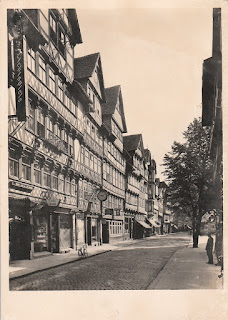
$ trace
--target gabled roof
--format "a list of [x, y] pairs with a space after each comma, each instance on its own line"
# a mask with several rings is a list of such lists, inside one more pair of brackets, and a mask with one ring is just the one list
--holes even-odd
[[104, 82], [102, 68], [100, 53], [96, 53], [88, 55], [81, 57], [75, 58], [74, 61], [74, 75], [76, 80], [80, 81], [84, 79], [89, 79], [93, 74], [96, 68], [97, 64], [99, 64], [99, 74], [98, 74], [100, 85], [101, 94], [102, 102], [106, 102], [105, 91]]
[[123, 102], [121, 90], [121, 86], [119, 85], [115, 85], [117, 86], [110, 87], [105, 89], [106, 103], [102, 104], [102, 115], [105, 116], [111, 116], [114, 114], [116, 107], [118, 99], [119, 97], [120, 101], [120, 110], [123, 126], [124, 131], [122, 132], [126, 133], [127, 131], [126, 122], [124, 112]]
[[117, 85], [112, 87], [106, 88], [105, 87], [106, 99], [106, 103], [104, 104], [102, 104], [102, 113], [105, 115], [111, 115], [114, 113], [117, 101], [119, 95], [120, 87], [121, 86]]
[[91, 77], [93, 73], [96, 66], [97, 61], [100, 56], [100, 54], [99, 53], [95, 53], [93, 54], [92, 54], [77, 58], [74, 59], [75, 77], [75, 79], [80, 79], [87, 78]]
[[128, 135], [123, 137], [123, 141], [124, 147], [127, 151], [133, 151], [137, 149], [140, 141], [141, 139], [141, 134], [136, 134], [134, 135]]
[[82, 43], [82, 39], [79, 25], [77, 17], [76, 10], [74, 9], [67, 9], [69, 21], [70, 21], [72, 28], [72, 32], [71, 43], [74, 47], [77, 43], [78, 44]]

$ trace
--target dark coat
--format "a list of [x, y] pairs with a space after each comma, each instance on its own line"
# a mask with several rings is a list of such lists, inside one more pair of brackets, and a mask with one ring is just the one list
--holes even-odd
[[209, 237], [207, 243], [205, 250], [210, 251], [214, 250], [213, 249], [213, 243], [214, 241], [212, 237]]

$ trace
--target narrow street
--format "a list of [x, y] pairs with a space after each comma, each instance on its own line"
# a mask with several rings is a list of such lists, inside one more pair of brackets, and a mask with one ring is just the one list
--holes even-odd
[[122, 245], [116, 250], [108, 252], [82, 260], [73, 262], [65, 265], [32, 274], [21, 278], [10, 280], [10, 290], [143, 290], [147, 289], [175, 252], [179, 249], [187, 246], [191, 237], [184, 233], [174, 234], [142, 240], [130, 245]]

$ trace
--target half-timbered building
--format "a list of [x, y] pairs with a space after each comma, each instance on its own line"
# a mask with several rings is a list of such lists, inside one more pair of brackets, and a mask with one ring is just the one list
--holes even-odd
[[75, 246], [75, 216], [77, 204], [77, 184], [80, 177], [80, 168], [75, 155], [75, 144], [83, 138], [83, 108], [89, 109], [92, 102], [87, 95], [85, 90], [74, 80], [74, 49], [77, 44], [82, 43], [81, 35], [76, 13], [73, 9], [58, 9], [47, 10], [29, 9], [27, 10], [8, 10], [8, 33], [9, 79], [8, 83], [9, 101], [9, 208], [10, 234], [10, 256], [11, 260], [31, 258], [54, 252], [66, 252]]
[[128, 221], [124, 214], [125, 186], [125, 174], [126, 162], [123, 153], [123, 133], [127, 132], [121, 87], [118, 85], [105, 89], [106, 97], [106, 103], [102, 105], [104, 148], [103, 171], [103, 187], [108, 196], [106, 201], [103, 204], [103, 216], [104, 216], [102, 228], [103, 228], [103, 243], [109, 243], [128, 238]]

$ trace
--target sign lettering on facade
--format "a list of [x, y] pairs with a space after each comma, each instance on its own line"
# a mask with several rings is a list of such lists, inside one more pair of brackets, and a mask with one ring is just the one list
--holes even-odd
[[16, 100], [16, 115], [18, 119], [18, 121], [25, 121], [26, 119], [26, 106], [25, 85], [25, 69], [24, 64], [23, 39], [22, 35], [15, 39], [14, 40], [14, 51], [15, 73], [15, 78]]

